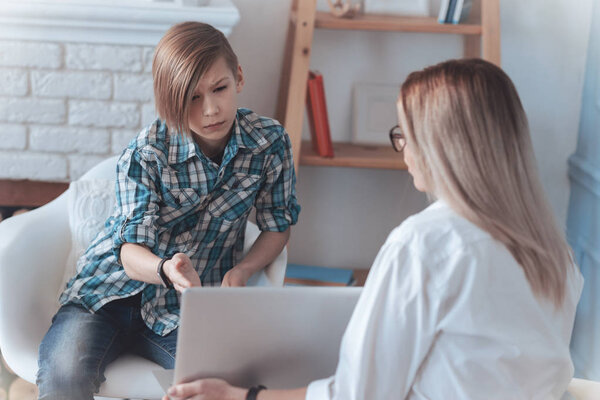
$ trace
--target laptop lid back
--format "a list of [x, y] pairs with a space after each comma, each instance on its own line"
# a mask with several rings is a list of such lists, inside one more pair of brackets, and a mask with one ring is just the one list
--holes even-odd
[[247, 387], [258, 384], [263, 384], [270, 388], [291, 388], [305, 386], [313, 380], [325, 378], [335, 373], [342, 337], [362, 288], [334, 287], [290, 287], [282, 288], [254, 287], [250, 288], [194, 288], [186, 290], [182, 296], [180, 328], [178, 333], [177, 352], [174, 382], [184, 382], [198, 378], [219, 377], [236, 386]]

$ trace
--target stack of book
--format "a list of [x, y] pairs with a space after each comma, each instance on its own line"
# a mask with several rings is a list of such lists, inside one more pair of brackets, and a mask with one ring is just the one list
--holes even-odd
[[469, 14], [472, 2], [472, 0], [442, 0], [440, 10], [438, 17], [438, 23], [446, 23], [457, 24], [466, 20]]
[[284, 282], [285, 286], [353, 286], [355, 282], [353, 270], [349, 269], [321, 267], [322, 266], [312, 266], [293, 264], [288, 263]]
[[315, 71], [310, 71], [307, 83], [307, 89], [306, 104], [312, 143], [315, 153], [323, 157], [334, 157], [333, 147], [330, 132], [327, 109], [323, 78], [319, 72]]

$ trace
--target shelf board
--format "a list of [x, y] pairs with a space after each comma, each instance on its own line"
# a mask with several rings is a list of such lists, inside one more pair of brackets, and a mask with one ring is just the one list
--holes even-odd
[[334, 142], [333, 144], [335, 157], [329, 158], [319, 156], [314, 152], [311, 141], [303, 141], [301, 146], [300, 165], [318, 166], [368, 168], [404, 170], [407, 169], [403, 159], [402, 155], [394, 151], [391, 145], [381, 145], [357, 144], [341, 142]]
[[[320, 11], [316, 13], [315, 24], [315, 28], [327, 29], [350, 30], [392, 31], [431, 33], [443, 33], [469, 35], [482, 35], [482, 27], [478, 24], [439, 24], [436, 17], [419, 17], [361, 14], [353, 18], [337, 18], [327, 12]], [[296, 21], [296, 16], [292, 15], [292, 20]]]

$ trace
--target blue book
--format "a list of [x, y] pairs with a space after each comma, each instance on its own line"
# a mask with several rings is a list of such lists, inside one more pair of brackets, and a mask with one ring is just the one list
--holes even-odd
[[443, 0], [441, 1], [440, 10], [438, 16], [438, 22], [444, 24], [448, 13], [448, 9], [450, 0]]
[[466, 21], [468, 17], [472, 4], [472, 0], [457, 0], [457, 3], [451, 23], [456, 24]]
[[289, 286], [297, 285], [320, 286], [350, 286], [354, 284], [353, 270], [348, 269], [301, 265], [295, 264], [288, 264], [285, 277], [285, 284]]
[[448, 11], [446, 15], [445, 22], [446, 23], [451, 23], [453, 22], [453, 18], [455, 11], [457, 3], [457, 0], [450, 0], [449, 6], [448, 7]]

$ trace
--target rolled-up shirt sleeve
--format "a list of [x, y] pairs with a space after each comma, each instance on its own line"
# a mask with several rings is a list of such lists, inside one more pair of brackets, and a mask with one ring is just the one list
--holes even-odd
[[116, 197], [116, 206], [119, 214], [113, 227], [113, 252], [119, 261], [120, 249], [123, 243], [133, 243], [143, 245], [154, 251], [154, 247], [158, 242], [156, 221], [159, 217], [158, 206], [159, 201], [156, 180], [158, 173], [156, 163], [146, 160], [139, 149], [127, 148], [119, 160], [117, 166]]
[[273, 231], [282, 232], [288, 229], [290, 225], [294, 225], [297, 221], [300, 208], [297, 202], [295, 187], [296, 180], [292, 154], [291, 145], [288, 135], [284, 132], [271, 157], [272, 158], [267, 169], [266, 177], [258, 194], [255, 203], [257, 225], [261, 231]]

